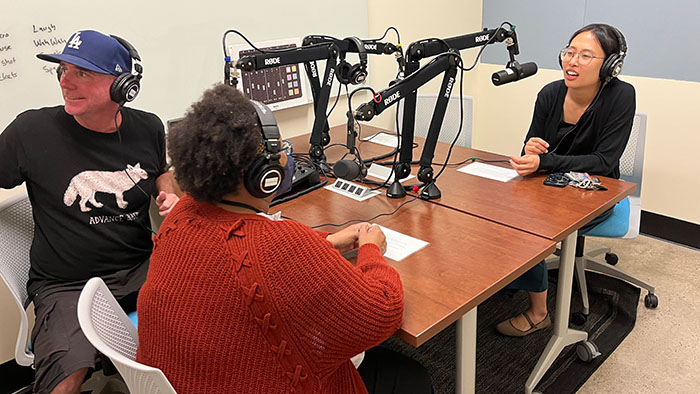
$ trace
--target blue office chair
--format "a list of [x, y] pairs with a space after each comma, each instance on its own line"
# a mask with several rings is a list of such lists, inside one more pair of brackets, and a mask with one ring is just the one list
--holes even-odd
[[[639, 228], [641, 213], [641, 189], [646, 129], [646, 114], [636, 113], [630, 137], [624, 152], [620, 160], [621, 179], [631, 182], [637, 183], [638, 187], [635, 193], [616, 204], [611, 217], [586, 232], [578, 234], [576, 249], [575, 271], [582, 298], [583, 310], [582, 314], [573, 314], [572, 319], [575, 324], [583, 324], [589, 313], [589, 302], [585, 274], [586, 270], [603, 274], [626, 281], [639, 287], [647, 289], [648, 293], [645, 297], [645, 306], [649, 308], [656, 308], [658, 304], [658, 299], [654, 292], [654, 286], [622, 271], [614, 266], [618, 261], [618, 256], [611, 252], [610, 248], [601, 248], [584, 252], [585, 237], [626, 238], [635, 238], [639, 233]], [[559, 259], [546, 260], [548, 269], [558, 268]], [[605, 263], [599, 261], [594, 258], [605, 253]]]
[[[414, 136], [425, 138], [427, 134], [437, 99], [437, 94], [417, 94]], [[459, 94], [450, 96], [438, 140], [440, 142], [451, 144], [455, 138], [459, 129], [460, 115], [460, 109]], [[471, 148], [472, 143], [472, 125], [473, 101], [471, 96], [463, 96], [462, 105], [463, 105], [462, 130], [454, 145]], [[399, 114], [399, 126], [402, 130], [404, 99], [399, 104], [398, 108]]]

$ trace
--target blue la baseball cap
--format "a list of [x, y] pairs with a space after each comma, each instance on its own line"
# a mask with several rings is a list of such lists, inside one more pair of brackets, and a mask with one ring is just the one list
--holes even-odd
[[118, 76], [124, 73], [131, 73], [132, 59], [127, 49], [118, 41], [112, 37], [93, 30], [82, 30], [74, 33], [67, 42], [61, 54], [36, 54], [39, 59], [55, 63], [64, 62], [95, 72], [105, 74], [110, 74]]

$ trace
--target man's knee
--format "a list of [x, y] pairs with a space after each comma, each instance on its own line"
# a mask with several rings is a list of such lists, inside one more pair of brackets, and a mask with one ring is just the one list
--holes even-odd
[[[36, 367], [34, 390], [38, 393], [61, 392], [77, 392], [73, 388], [80, 386], [88, 368], [94, 368], [97, 352], [84, 335], [78, 323], [76, 309], [77, 295], [59, 294], [53, 294], [48, 297], [34, 297], [36, 320], [34, 329], [32, 333], [32, 343], [35, 356], [34, 362]], [[60, 387], [67, 387], [68, 391], [53, 391]]]
[[84, 380], [88, 370], [88, 368], [81, 368], [71, 374], [60, 382], [56, 386], [51, 392], [51, 394], [69, 394], [80, 393], [80, 388]]

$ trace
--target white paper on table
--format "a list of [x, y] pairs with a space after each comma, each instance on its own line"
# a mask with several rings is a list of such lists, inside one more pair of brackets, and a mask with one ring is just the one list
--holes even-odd
[[428, 242], [409, 236], [387, 228], [383, 226], [380, 226], [386, 237], [387, 247], [384, 256], [395, 261], [400, 261], [421, 249], [429, 244]]
[[518, 176], [517, 172], [510, 168], [505, 168], [478, 162], [474, 162], [463, 167], [457, 171], [503, 182], [507, 182]]
[[[367, 176], [375, 178], [384, 181], [388, 179], [388, 183], [394, 182], [394, 174], [391, 168], [383, 166], [373, 163], [368, 170]], [[414, 174], [409, 176], [401, 180], [401, 182], [415, 178]]]
[[362, 141], [376, 143], [382, 145], [388, 146], [394, 148], [398, 147], [398, 136], [380, 132], [373, 135], [365, 139], [362, 139]]

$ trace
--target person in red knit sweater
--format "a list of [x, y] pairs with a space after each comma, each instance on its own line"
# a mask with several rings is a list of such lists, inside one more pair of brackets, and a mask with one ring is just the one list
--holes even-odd
[[[164, 221], [154, 243], [148, 275], [138, 297], [139, 337], [137, 361], [161, 369], [179, 394], [198, 393], [430, 393], [432, 389], [426, 370], [414, 361], [375, 346], [390, 337], [401, 325], [403, 313], [403, 290], [398, 273], [382, 257], [387, 242], [379, 227], [365, 223], [355, 224], [333, 234], [316, 231], [300, 223], [267, 213], [274, 192], [256, 187], [257, 159], [272, 152], [266, 162], [288, 178], [287, 155], [270, 148], [276, 141], [264, 140], [261, 125], [268, 127], [252, 105], [237, 89], [220, 84], [208, 91], [168, 133], [168, 147], [177, 182], [185, 194]], [[358, 247], [357, 262], [354, 267], [340, 253]], [[358, 370], [350, 359], [368, 349]], [[273, 186], [285, 182], [272, 179]]]

